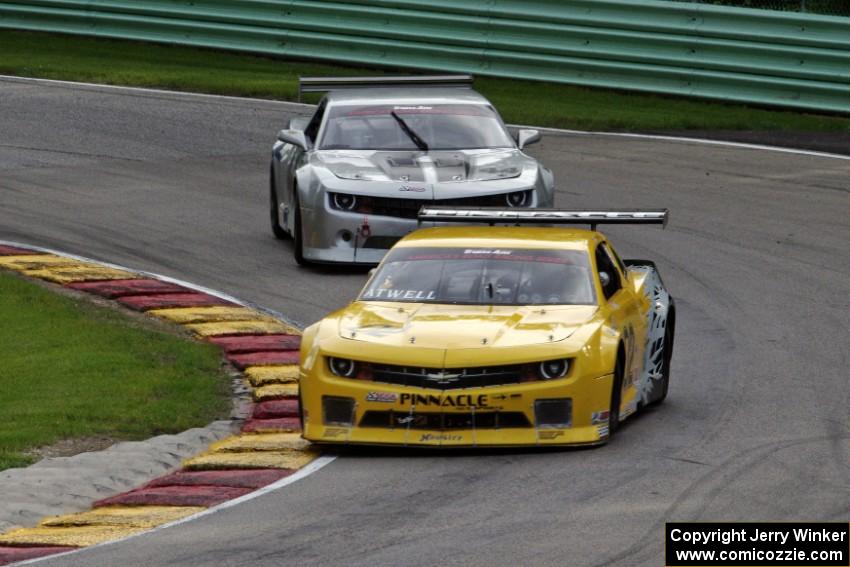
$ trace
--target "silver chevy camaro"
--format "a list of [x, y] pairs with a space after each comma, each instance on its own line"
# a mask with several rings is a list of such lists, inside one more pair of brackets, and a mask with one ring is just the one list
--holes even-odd
[[270, 213], [272, 230], [277, 238], [292, 238], [296, 262], [377, 264], [397, 240], [417, 228], [417, 213], [422, 205], [467, 206], [552, 207], [554, 188], [552, 172], [521, 150], [541, 138], [537, 130], [519, 129], [514, 139], [489, 101], [470, 88], [419, 87], [374, 87], [330, 90], [319, 103], [312, 118], [293, 118], [286, 129], [280, 131], [272, 153], [270, 180]]

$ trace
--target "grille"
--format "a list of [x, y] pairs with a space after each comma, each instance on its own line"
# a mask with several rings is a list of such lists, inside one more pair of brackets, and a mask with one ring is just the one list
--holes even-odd
[[[427, 200], [419, 199], [409, 199], [389, 197], [373, 197], [357, 196], [357, 204], [354, 212], [383, 216], [412, 219], [417, 218], [418, 212], [422, 206], [478, 207], [487, 206], [507, 206], [504, 194], [448, 199]], [[331, 203], [333, 203], [333, 194], [330, 194]], [[525, 200], [531, 202], [530, 195]]]
[[420, 429], [440, 431], [466, 429], [528, 428], [532, 425], [523, 412], [504, 412], [486, 411], [471, 413], [407, 412], [391, 411], [366, 411], [358, 426], [363, 427], [413, 429]]
[[[430, 205], [434, 201], [426, 200], [410, 199], [388, 198], [372, 198], [370, 201], [372, 214], [383, 216], [388, 216], [415, 219], [421, 207]], [[364, 205], [361, 209], [366, 209]]]
[[422, 206], [442, 206], [465, 207], [498, 206], [505, 206], [505, 195], [491, 195], [486, 196], [452, 199], [424, 200], [376, 197], [371, 199], [372, 214], [383, 216], [389, 216], [413, 219], [417, 218], [418, 212]]
[[515, 365], [468, 368], [450, 368], [446, 369], [426, 368], [415, 368], [391, 365], [372, 364], [372, 381], [421, 388], [443, 390], [495, 386], [520, 383], [530, 373], [526, 365]]

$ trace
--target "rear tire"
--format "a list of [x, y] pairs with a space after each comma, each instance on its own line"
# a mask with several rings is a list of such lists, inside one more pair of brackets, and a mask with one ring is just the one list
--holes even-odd
[[609, 440], [613, 437], [619, 427], [620, 422], [619, 418], [620, 414], [620, 408], [622, 396], [622, 390], [623, 376], [625, 371], [624, 366], [624, 358], [621, 353], [618, 353], [617, 360], [615, 365], [609, 410], [608, 435]]
[[662, 364], [662, 377], [660, 387], [660, 392], [650, 405], [659, 405], [666, 399], [669, 387], [671, 368], [671, 361], [673, 349], [675, 326], [675, 312], [671, 311], [668, 317], [665, 333], [663, 350], [662, 355], [663, 359]]
[[276, 192], [276, 187], [273, 164], [270, 168], [270, 222], [272, 231], [275, 237], [280, 240], [288, 239], [289, 235], [279, 223], [279, 203]]

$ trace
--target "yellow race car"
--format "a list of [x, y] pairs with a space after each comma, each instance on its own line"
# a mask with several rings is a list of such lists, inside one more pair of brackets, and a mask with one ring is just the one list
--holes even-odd
[[[421, 229], [400, 240], [387, 254], [355, 301], [308, 328], [303, 334], [300, 364], [300, 404], [304, 438], [317, 443], [451, 447], [598, 444], [609, 440], [620, 422], [644, 406], [663, 402], [668, 390], [675, 323], [675, 306], [652, 261], [620, 259], [604, 235], [595, 230], [597, 224], [666, 224], [667, 211], [587, 211], [491, 209], [451, 209], [436, 207], [420, 210], [420, 223], [438, 223], [438, 227]], [[589, 224], [592, 229], [563, 228], [563, 224]], [[453, 222], [491, 226], [444, 226]]]

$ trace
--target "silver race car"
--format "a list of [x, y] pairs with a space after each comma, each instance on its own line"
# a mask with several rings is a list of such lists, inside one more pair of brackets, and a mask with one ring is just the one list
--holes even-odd
[[275, 237], [292, 239], [296, 262], [377, 264], [397, 240], [417, 228], [417, 213], [423, 204], [458, 207], [505, 206], [522, 208], [553, 206], [554, 183], [552, 173], [521, 150], [541, 138], [537, 130], [520, 129], [513, 138], [490, 102], [470, 88], [471, 77], [318, 78], [301, 80], [302, 91], [329, 91], [319, 103], [312, 118], [293, 118], [286, 129], [280, 131], [272, 153], [270, 180], [270, 218]]

